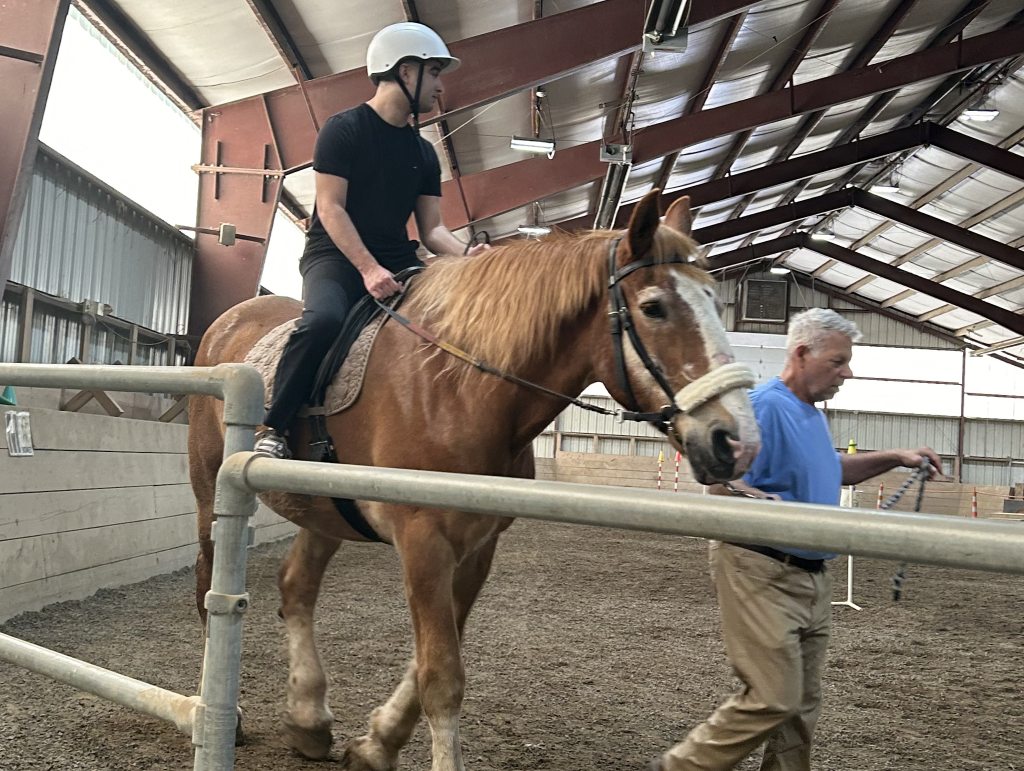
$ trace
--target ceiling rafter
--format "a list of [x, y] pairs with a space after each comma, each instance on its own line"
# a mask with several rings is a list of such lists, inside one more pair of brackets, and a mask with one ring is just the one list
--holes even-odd
[[[956, 16], [925, 45], [921, 52], [940, 49], [949, 45], [988, 4], [991, 0], [970, 0]], [[851, 125], [833, 142], [833, 146], [845, 145], [857, 138], [864, 129], [874, 121], [899, 93], [899, 88], [878, 93], [873, 101]], [[796, 199], [811, 181], [803, 180], [795, 185], [784, 195], [780, 203], [788, 203]], [[788, 151], [795, 152], [796, 146]]]
[[[673, 191], [662, 196], [665, 206], [683, 196], [689, 196], [694, 207], [752, 193], [792, 181], [809, 178], [822, 173], [869, 161], [925, 145], [932, 145], [963, 158], [1020, 179], [1024, 179], [1024, 157], [1015, 154], [936, 124], [921, 123], [837, 147], [826, 149], [716, 180]], [[635, 203], [622, 206], [616, 224], [623, 227], [635, 207]]]
[[[1019, 250], [995, 240], [857, 188], [842, 190], [740, 218], [693, 231], [694, 235], [701, 244], [709, 244], [816, 215], [847, 208], [859, 208], [899, 222], [908, 227], [970, 250], [1002, 263], [1024, 270], [1024, 255]], [[888, 264], [898, 267], [899, 261]], [[815, 271], [810, 275], [817, 277], [819, 272]], [[932, 277], [937, 282], [942, 282], [938, 277]]]
[[313, 79], [313, 74], [282, 20], [272, 0], [246, 0], [257, 21], [282, 59], [298, 80], [308, 81]]
[[[715, 53], [712, 57], [698, 90], [688, 99], [683, 114], [688, 115], [698, 112], [702, 110], [732, 46], [747, 17], [748, 11], [744, 10], [731, 18]], [[680, 155], [678, 150], [665, 156], [653, 187], [664, 190]]]
[[[851, 61], [845, 69], [852, 70], [867, 66], [883, 47], [919, 0], [902, 0]], [[794, 135], [789, 142], [777, 151], [771, 162], [775, 163], [789, 159], [818, 125], [828, 110], [819, 110], [804, 116]], [[728, 218], [738, 218], [754, 200], [755, 195], [749, 195], [738, 201]], [[840, 141], [837, 145], [846, 143]]]
[[[984, 299], [1024, 286], [1024, 275], [1022, 275], [973, 293], [974, 298]], [[946, 304], [920, 315], [919, 320], [926, 321], [957, 309], [955, 305]], [[1024, 245], [1024, 236], [1009, 243], [1009, 247], [1018, 248]]]
[[[929, 110], [952, 90], [975, 78], [982, 84], [976, 86], [939, 120], [935, 121], [944, 126], [950, 124], [966, 109], [979, 102], [989, 93], [995, 83], [1001, 83], [1021, 66], [1024, 57], [1012, 57], [1002, 62], [978, 67], [968, 71], [949, 76], [895, 125], [897, 129], [904, 128], [923, 118]], [[972, 0], [932, 41], [930, 45], [946, 44], [963, 31], [964, 27], [982, 11], [989, 0]], [[893, 172], [915, 152], [911, 151], [894, 156], [861, 185], [867, 189], [876, 181]], [[867, 164], [859, 164], [842, 175], [827, 188], [825, 192], [834, 192], [853, 182]], [[793, 200], [803, 192], [810, 180], [806, 180], [794, 186], [781, 200], [780, 204]], [[894, 90], [882, 101], [877, 101], [878, 112], [871, 112], [871, 108], [860, 118], [861, 123], [866, 115], [876, 116], [896, 95]], [[1016, 28], [1024, 24], [1024, 9], [1003, 26], [1004, 30]], [[775, 260], [777, 264], [784, 263], [789, 254], [783, 254]], [[861, 131], [868, 123], [864, 123], [856, 130]], [[864, 283], [870, 283], [871, 278], [867, 278]]]
[[[774, 92], [792, 84], [792, 78], [831, 16], [838, 4], [838, 0], [824, 0], [816, 16], [805, 29], [803, 35], [765, 92]], [[756, 128], [748, 128], [736, 135], [725, 157], [719, 164], [712, 175], [712, 179], [719, 179], [727, 174], [753, 134]], [[908, 2], [916, 2], [916, 0], [904, 0]]]

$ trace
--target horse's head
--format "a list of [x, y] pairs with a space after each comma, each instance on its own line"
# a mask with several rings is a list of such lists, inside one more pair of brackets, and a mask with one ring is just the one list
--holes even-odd
[[620, 278], [612, 283], [612, 308], [623, 306], [616, 302], [617, 291], [627, 308], [635, 336], [630, 333], [627, 314], [619, 312], [624, 328], [621, 337], [626, 379], [614, 371], [603, 378], [612, 395], [628, 408], [654, 412], [670, 402], [678, 409], [669, 419], [668, 436], [673, 445], [688, 457], [696, 479], [705, 484], [733, 479], [743, 474], [760, 448], [759, 432], [746, 391], [747, 380], [738, 364], [733, 367], [734, 357], [721, 322], [713, 278], [689, 262], [699, 246], [690, 238], [692, 220], [687, 197], [674, 202], [661, 223], [659, 215], [660, 190], [645, 196], [637, 206], [626, 233], [615, 248], [615, 265]]

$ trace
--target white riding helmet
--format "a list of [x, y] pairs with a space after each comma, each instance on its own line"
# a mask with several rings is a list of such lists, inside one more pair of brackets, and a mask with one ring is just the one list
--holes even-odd
[[442, 72], [449, 72], [460, 66], [460, 60], [451, 55], [446, 45], [439, 35], [427, 26], [414, 22], [400, 22], [386, 27], [378, 32], [371, 41], [367, 53], [367, 71], [371, 80], [376, 84], [380, 75], [386, 74], [404, 59], [415, 58], [423, 61], [438, 60], [443, 64]]

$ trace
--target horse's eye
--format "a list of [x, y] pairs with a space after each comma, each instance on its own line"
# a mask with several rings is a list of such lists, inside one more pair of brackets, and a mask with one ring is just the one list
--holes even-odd
[[641, 312], [647, 317], [653, 319], [662, 319], [666, 318], [666, 313], [664, 308], [659, 301], [649, 301], [641, 303], [640, 308]]

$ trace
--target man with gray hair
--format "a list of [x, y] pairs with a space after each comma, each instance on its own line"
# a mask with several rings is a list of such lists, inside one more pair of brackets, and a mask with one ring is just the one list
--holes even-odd
[[[756, 545], [711, 542], [711, 571], [719, 600], [723, 637], [730, 662], [743, 687], [652, 766], [655, 771], [728, 771], [767, 740], [761, 771], [809, 771], [813, 731], [821, 710], [821, 673], [829, 637], [831, 614], [831, 584], [826, 562], [837, 555], [797, 549], [777, 549]], [[852, 346], [862, 338], [855, 325], [832, 310], [810, 309], [790, 319], [786, 361], [782, 375], [755, 388], [750, 395], [762, 437], [762, 448], [742, 481], [732, 483], [733, 492], [758, 498], [838, 505], [841, 485], [856, 484], [897, 467], [917, 468], [927, 459], [934, 477], [942, 472], [940, 459], [931, 448], [840, 455], [833, 447], [826, 419], [814, 404], [833, 398], [851, 372]], [[712, 493], [730, 494], [724, 486], [714, 486]]]

